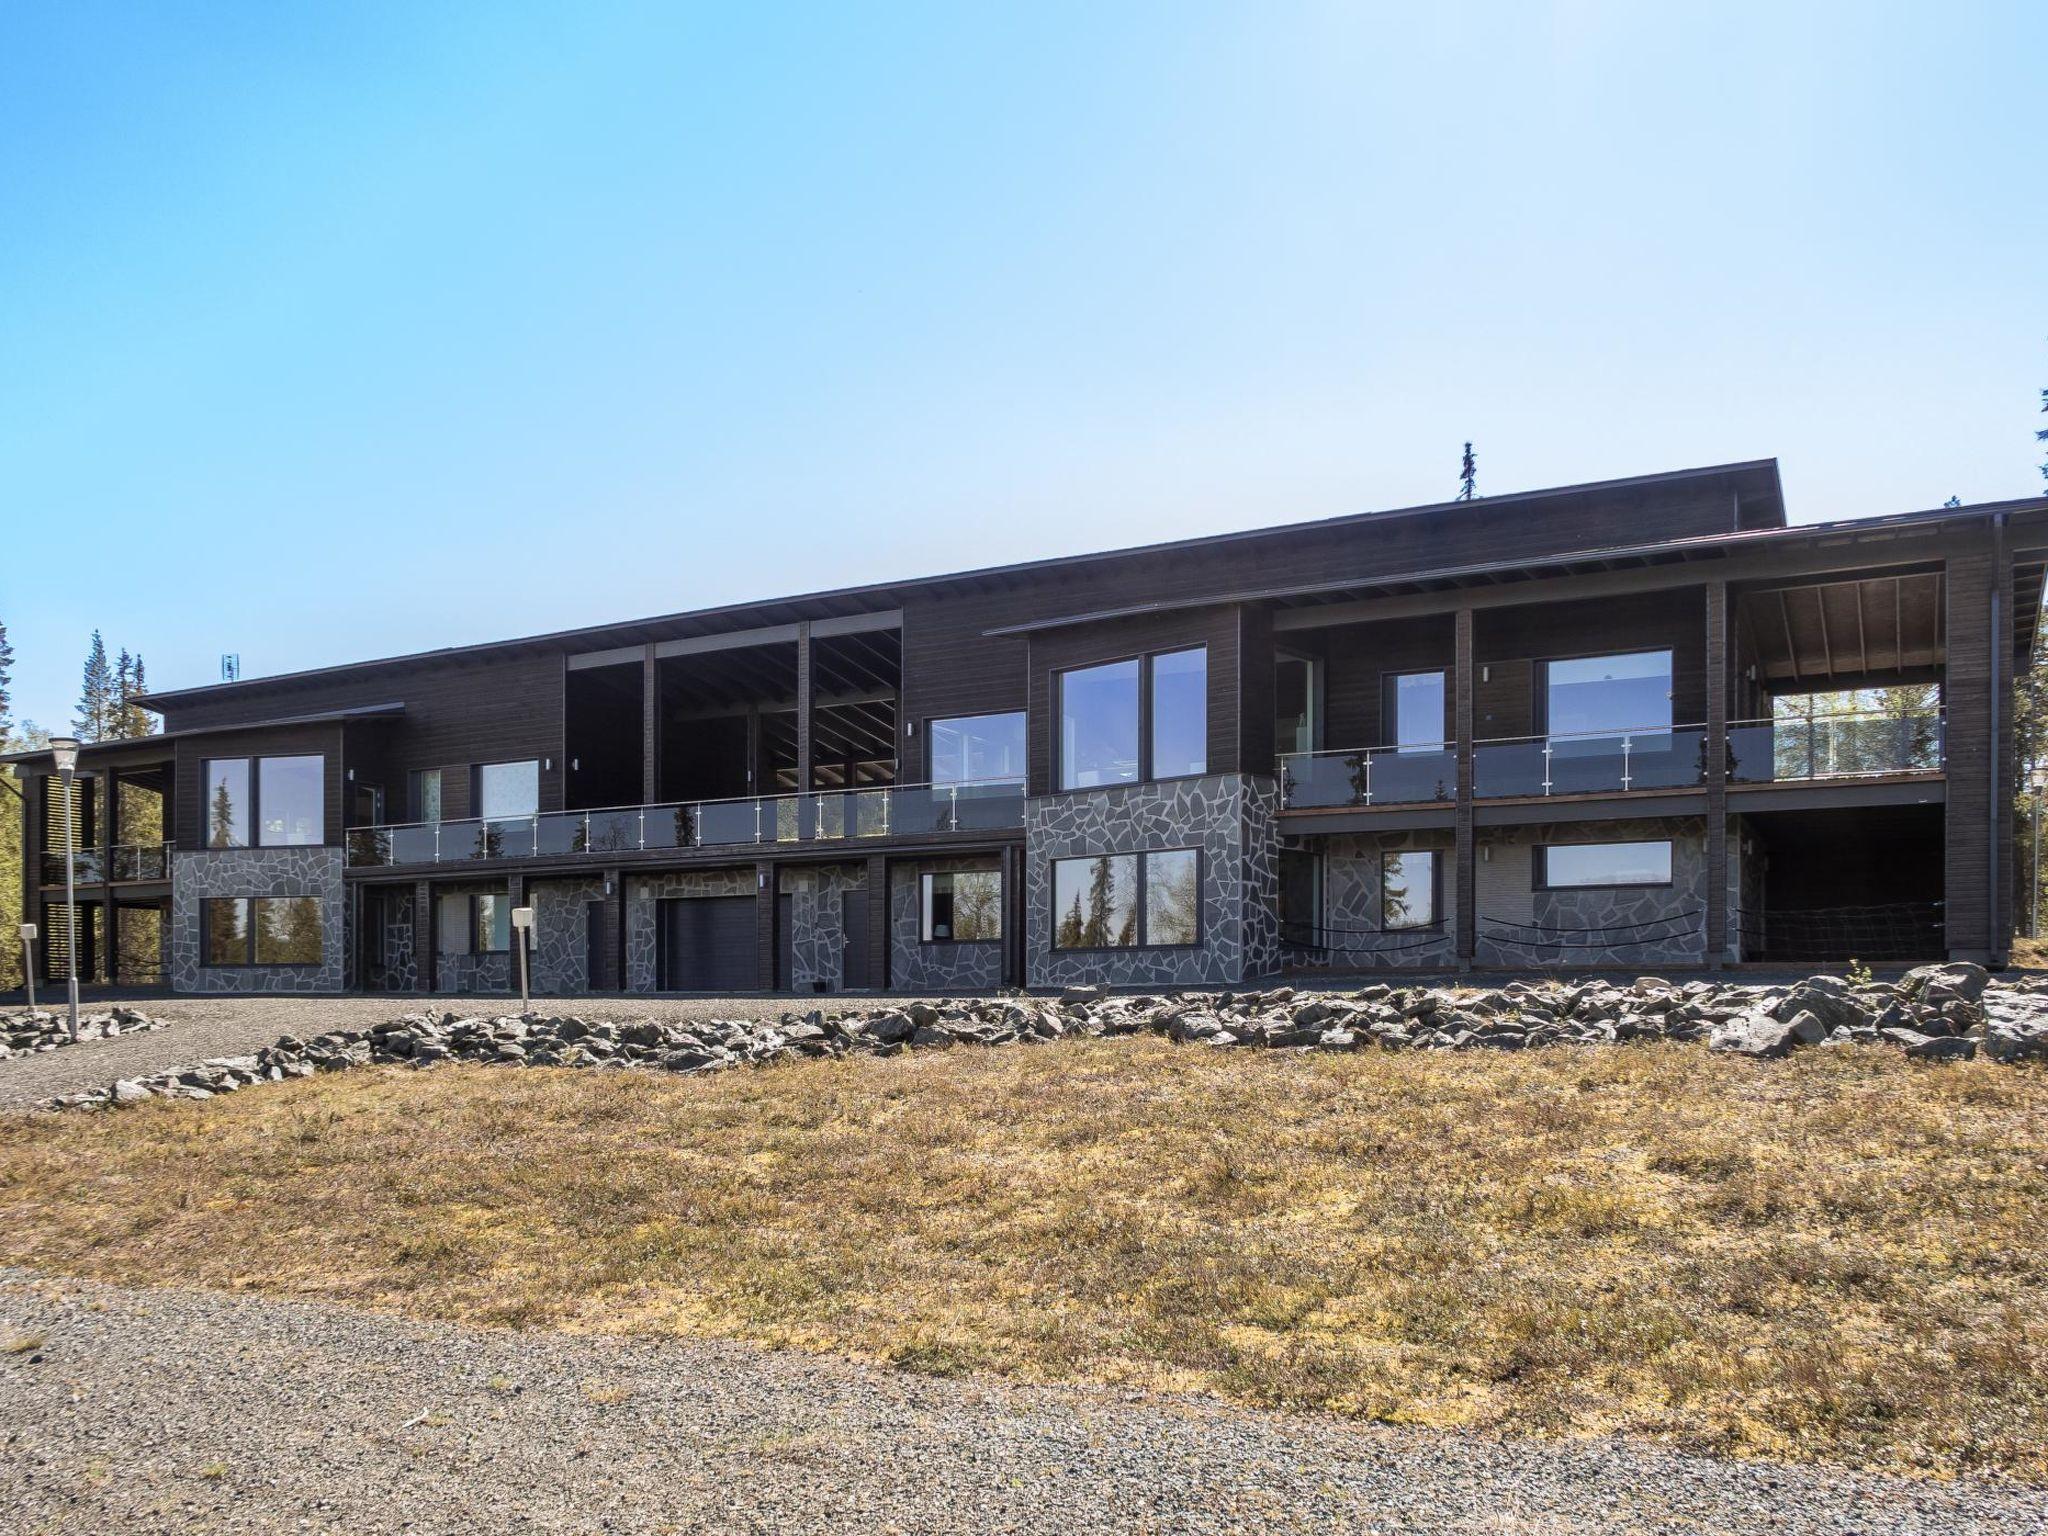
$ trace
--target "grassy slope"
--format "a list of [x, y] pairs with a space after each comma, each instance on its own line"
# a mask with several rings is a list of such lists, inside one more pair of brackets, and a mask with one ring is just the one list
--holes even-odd
[[1925, 1469], [1996, 1468], [2048, 1480], [2048, 1074], [1978, 1065], [1931, 1069], [1888, 1052], [1827, 1050], [1762, 1065], [1677, 1045], [1515, 1054], [1252, 1055], [1130, 1040], [782, 1065], [688, 1081], [639, 1073], [377, 1069], [188, 1105], [0, 1121], [0, 1260], [124, 1281], [243, 1287], [493, 1323], [724, 1335], [867, 1355], [924, 1369], [1147, 1383], [1393, 1420], [1545, 1432], [1659, 1433], [1708, 1450]]

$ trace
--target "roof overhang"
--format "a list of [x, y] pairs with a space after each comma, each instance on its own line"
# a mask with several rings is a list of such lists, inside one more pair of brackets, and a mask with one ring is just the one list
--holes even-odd
[[[80, 761], [149, 757], [158, 745], [203, 737], [305, 726], [388, 720], [402, 716], [405, 707], [402, 701], [251, 721], [230, 723], [166, 733], [80, 744]], [[52, 755], [48, 747], [0, 756], [0, 762], [26, 764], [51, 761]]]

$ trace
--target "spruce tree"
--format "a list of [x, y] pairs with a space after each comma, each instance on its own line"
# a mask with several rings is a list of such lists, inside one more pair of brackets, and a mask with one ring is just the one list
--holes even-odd
[[[2041, 429], [2036, 432], [2037, 441], [2048, 444], [2048, 429]], [[2043, 389], [2042, 394], [2042, 404], [2041, 409], [2043, 413], [2048, 413], [2048, 389]], [[2048, 460], [2044, 460], [2040, 467], [2044, 479], [2048, 479]]]
[[14, 660], [14, 653], [8, 638], [4, 621], [0, 621], [0, 749], [4, 749], [12, 742], [14, 727], [11, 711], [11, 673]]
[[109, 737], [114, 717], [115, 681], [100, 631], [95, 628], [84, 669], [77, 716], [74, 720], [74, 732], [82, 742], [97, 742]]
[[1460, 475], [1460, 487], [1457, 499], [1463, 501], [1473, 500], [1476, 496], [1476, 460], [1471, 442], [1467, 441], [1464, 445]]

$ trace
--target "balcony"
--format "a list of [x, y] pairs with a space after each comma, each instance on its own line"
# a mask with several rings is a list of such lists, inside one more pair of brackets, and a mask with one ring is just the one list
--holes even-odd
[[[170, 878], [170, 856], [175, 845], [168, 841], [77, 849], [71, 855], [74, 886], [164, 881]], [[62, 886], [65, 880], [65, 855], [61, 850], [42, 852], [39, 874], [43, 886]]]
[[353, 828], [346, 835], [346, 863], [352, 869], [459, 862], [616, 855], [1019, 831], [1023, 825], [1024, 786], [1019, 780], [902, 786], [538, 814], [510, 819], [478, 819]]
[[1728, 731], [1729, 783], [1748, 784], [1851, 779], [1944, 772], [1945, 762], [1945, 719], [1939, 711], [1902, 714], [1847, 713], [1813, 717], [1731, 722]]
[[1454, 801], [1457, 787], [1457, 752], [1447, 743], [1288, 754], [1279, 759], [1283, 809], [1408, 805]]
[[1496, 739], [1473, 744], [1474, 799], [1541, 797], [1697, 787], [1705, 782], [1706, 727], [1682, 726], [1620, 732], [1578, 733]]

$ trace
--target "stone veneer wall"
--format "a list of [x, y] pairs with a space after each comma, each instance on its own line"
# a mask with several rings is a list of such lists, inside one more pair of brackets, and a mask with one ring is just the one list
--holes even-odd
[[626, 991], [653, 992], [658, 982], [657, 902], [672, 898], [757, 895], [756, 871], [750, 866], [740, 868], [673, 871], [657, 875], [628, 877], [625, 882], [626, 960], [625, 971]]
[[536, 995], [567, 996], [590, 992], [587, 906], [604, 900], [604, 881], [602, 875], [566, 879], [537, 879], [527, 882], [526, 897], [535, 914], [531, 988]]
[[[410, 886], [389, 888], [385, 896], [383, 941], [384, 977], [379, 990], [393, 992], [413, 992], [419, 989], [418, 963], [415, 951], [415, 892]], [[370, 988], [370, 978], [357, 977], [356, 985], [366, 990]]]
[[[1033, 797], [1025, 801], [1027, 976], [1032, 987], [1095, 984], [1155, 986], [1233, 985], [1272, 973], [1278, 968], [1276, 782], [1269, 777], [1231, 774]], [[1150, 851], [1194, 847], [1201, 855], [1201, 943], [1192, 947], [1060, 953], [1053, 949], [1052, 861], [1058, 858]]]
[[[344, 990], [346, 947], [342, 849], [333, 846], [175, 852], [172, 869], [171, 984], [173, 991], [195, 993], [332, 993]], [[322, 901], [322, 960], [318, 966], [262, 967], [212, 967], [201, 964], [200, 902], [205, 898], [314, 897]]]
[[[1480, 965], [1513, 967], [1640, 968], [1661, 964], [1702, 964], [1704, 959], [1707, 879], [1704, 825], [1697, 817], [1664, 821], [1646, 820], [1535, 825], [1482, 833], [1475, 891], [1479, 922], [1475, 958]], [[1669, 887], [1540, 891], [1533, 888], [1534, 848], [1540, 844], [1633, 841], [1667, 838], [1673, 842], [1673, 879]], [[1534, 924], [1544, 931], [1530, 932], [1516, 924]]]
[[862, 898], [866, 883], [864, 865], [831, 865], [785, 869], [780, 875], [778, 894], [789, 894], [791, 971], [790, 988], [793, 992], [837, 991], [844, 986], [845, 904]]
[[1002, 976], [1002, 945], [1000, 941], [922, 943], [921, 882], [922, 874], [1000, 869], [1002, 860], [991, 856], [963, 856], [950, 859], [924, 859], [893, 864], [890, 869], [891, 957], [890, 983], [894, 989], [935, 993], [987, 991], [1000, 987]]
[[[1334, 835], [1318, 839], [1315, 845], [1321, 856], [1323, 946], [1287, 946], [1286, 959], [1291, 966], [1337, 970], [1397, 967], [1443, 969], [1456, 963], [1455, 915], [1456, 901], [1455, 835], [1448, 830], [1424, 829], [1401, 833]], [[1436, 851], [1439, 872], [1438, 905], [1439, 929], [1381, 932], [1382, 854], [1407, 850]]]

